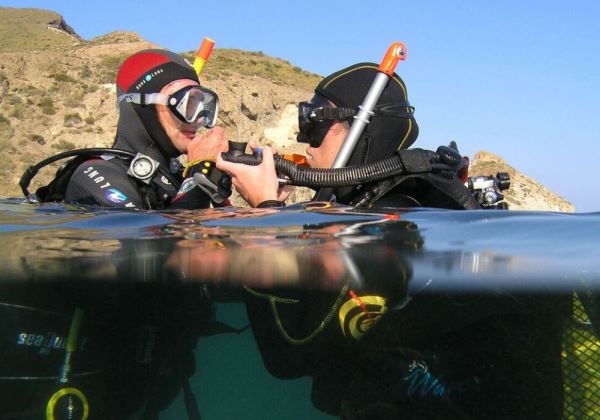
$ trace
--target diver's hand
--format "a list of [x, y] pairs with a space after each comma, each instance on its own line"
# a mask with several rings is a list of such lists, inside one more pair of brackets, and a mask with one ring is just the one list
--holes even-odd
[[[287, 200], [296, 187], [293, 185], [287, 185], [279, 186], [279, 181], [278, 184], [277, 201], [284, 202]], [[253, 152], [261, 146], [255, 143], [251, 143], [249, 146]], [[275, 147], [270, 147], [273, 156], [278, 153]], [[275, 166], [274, 162], [272, 166]]]
[[[216, 165], [218, 169], [228, 172], [232, 178], [232, 183], [238, 192], [250, 206], [255, 207], [263, 201], [274, 200], [282, 201], [280, 197], [286, 198], [290, 195], [287, 189], [285, 193], [279, 191], [279, 183], [275, 168], [273, 156], [273, 151], [270, 147], [266, 146], [262, 148], [262, 160], [261, 164], [254, 166], [229, 162], [224, 160], [219, 153], [217, 157]], [[258, 146], [250, 145], [254, 149]]]
[[285, 202], [289, 197], [296, 187], [292, 185], [284, 185], [284, 186], [278, 189], [278, 194], [277, 201]]
[[225, 137], [223, 128], [219, 127], [214, 127], [209, 130], [198, 135], [188, 143], [187, 154], [188, 162], [194, 162], [202, 160], [215, 160], [220, 153], [228, 151], [228, 143]]

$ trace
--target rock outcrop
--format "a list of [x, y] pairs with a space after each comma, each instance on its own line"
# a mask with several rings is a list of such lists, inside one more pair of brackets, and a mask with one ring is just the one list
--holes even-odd
[[516, 170], [500, 157], [492, 153], [484, 151], [479, 151], [474, 157], [469, 168], [469, 175], [474, 176], [495, 176], [499, 172], [505, 172], [509, 174], [511, 184], [509, 189], [503, 193], [506, 201], [509, 205], [509, 209], [516, 210], [554, 211], [561, 212], [575, 212], [575, 207], [563, 198], [550, 191], [542, 185], [526, 175]]

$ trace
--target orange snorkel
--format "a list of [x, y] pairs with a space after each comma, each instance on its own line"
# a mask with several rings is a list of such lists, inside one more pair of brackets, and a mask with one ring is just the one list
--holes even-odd
[[[407, 55], [407, 50], [405, 45], [400, 42], [394, 42], [388, 49], [378, 68], [378, 72], [367, 93], [362, 103], [359, 107], [358, 113], [354, 116], [354, 120], [346, 137], [333, 163], [332, 168], [342, 168], [346, 166], [356, 146], [372, 115], [374, 109], [389, 81], [393, 77], [396, 66], [400, 60], [405, 60]], [[321, 201], [328, 201], [333, 193], [332, 188], [324, 188], [319, 190], [314, 199]]]
[[359, 107], [359, 111], [354, 117], [354, 121], [347, 136], [338, 153], [332, 167], [339, 168], [346, 166], [355, 147], [370, 118], [377, 103], [389, 81], [393, 76], [396, 67], [399, 61], [406, 60], [407, 50], [404, 44], [400, 42], [394, 42], [388, 49], [378, 68], [378, 72], [363, 102]]
[[197, 75], [199, 76], [201, 72], [213, 49], [215, 42], [211, 38], [205, 37], [196, 53], [195, 58], [193, 65]]

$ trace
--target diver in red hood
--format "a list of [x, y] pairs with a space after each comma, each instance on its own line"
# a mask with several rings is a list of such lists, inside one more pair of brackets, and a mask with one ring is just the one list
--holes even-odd
[[[193, 184], [188, 183], [182, 188], [184, 178], [190, 178], [203, 168], [210, 167], [217, 154], [228, 149], [222, 128], [215, 126], [219, 103], [218, 96], [212, 91], [201, 86], [195, 70], [183, 57], [166, 50], [149, 49], [138, 52], [126, 59], [120, 68], [116, 80], [119, 115], [116, 137], [112, 148], [128, 151], [137, 154], [133, 161], [106, 154], [93, 159], [81, 159], [68, 181], [63, 201], [91, 205], [145, 209], [178, 208], [206, 208], [210, 206], [210, 194]], [[181, 174], [182, 166], [174, 159], [183, 154], [187, 155], [188, 165]], [[223, 188], [228, 189], [228, 177], [217, 178]], [[200, 128], [211, 128], [206, 133], [198, 134]], [[174, 177], [165, 176], [165, 169]]]

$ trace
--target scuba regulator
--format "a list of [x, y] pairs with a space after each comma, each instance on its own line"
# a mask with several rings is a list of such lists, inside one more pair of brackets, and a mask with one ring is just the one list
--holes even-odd
[[508, 173], [504, 172], [498, 172], [495, 177], [489, 176], [481, 176], [469, 177], [465, 184], [484, 209], [497, 209], [508, 210], [508, 204], [504, 201], [504, 195], [500, 192], [506, 190], [510, 187], [510, 177]]

